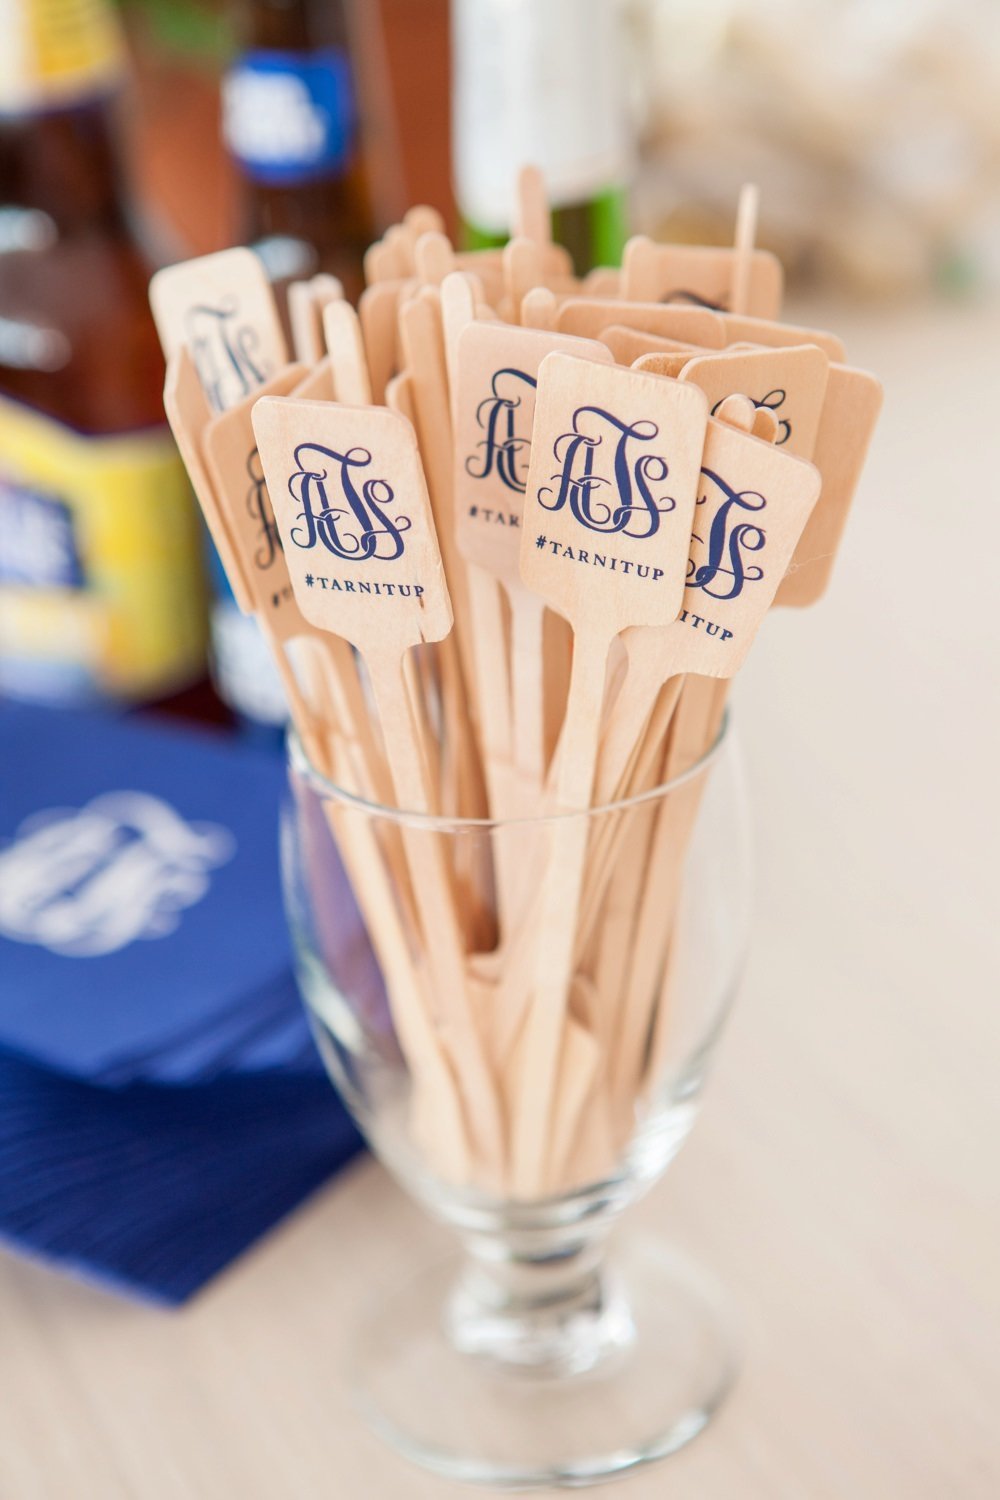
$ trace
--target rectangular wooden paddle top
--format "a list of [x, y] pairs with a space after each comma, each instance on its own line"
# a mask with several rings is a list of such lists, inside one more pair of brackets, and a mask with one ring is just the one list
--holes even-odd
[[540, 367], [533, 443], [522, 534], [521, 568], [524, 581], [579, 629], [605, 629], [609, 638], [631, 625], [664, 625], [675, 619], [679, 610], [707, 416], [707, 399], [695, 386], [615, 366], [598, 365], [551, 353]]
[[350, 407], [267, 396], [254, 405], [253, 420], [260, 456], [294, 591], [305, 619], [352, 642], [365, 654], [400, 654], [417, 643], [442, 639], [451, 629], [452, 615], [415, 433], [407, 419], [385, 408]]
[[462, 329], [457, 341], [455, 436], [455, 521], [458, 546], [464, 558], [508, 583], [520, 583], [520, 526], [530, 461], [538, 371], [547, 354], [559, 352], [610, 365], [613, 356], [603, 344], [590, 340], [493, 322], [471, 321]]
[[168, 355], [183, 345], [189, 347], [211, 409], [216, 412], [226, 410], [269, 379], [288, 361], [288, 350], [272, 291], [260, 259], [249, 248], [239, 247], [160, 269], [150, 281], [150, 303], [162, 346]]

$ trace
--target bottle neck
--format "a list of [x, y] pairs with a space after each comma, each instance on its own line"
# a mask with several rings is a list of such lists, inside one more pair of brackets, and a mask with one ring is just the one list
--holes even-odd
[[244, 52], [252, 49], [309, 51], [319, 48], [332, 47], [349, 50], [349, 32], [343, 0], [322, 0], [317, 4], [304, 0], [251, 0], [240, 8], [237, 20], [237, 38], [239, 51]]
[[285, 30], [273, 21], [275, 12], [268, 6], [262, 11], [267, 23], [249, 27], [246, 41], [222, 83], [223, 134], [230, 153], [249, 188], [275, 197], [322, 187], [345, 176], [355, 161], [358, 131], [356, 91], [349, 52], [338, 27], [308, 28], [303, 7], [289, 8]]
[[223, 84], [223, 134], [242, 185], [242, 236], [255, 245], [274, 280], [305, 276], [321, 268], [340, 277], [350, 297], [361, 290], [361, 256], [374, 234], [360, 135], [357, 94], [346, 13], [342, 0], [248, 0], [238, 26], [239, 50]]
[[529, 161], [542, 170], [550, 202], [555, 210], [578, 209], [607, 200], [613, 212], [612, 195], [621, 191], [631, 175], [633, 147], [620, 9], [604, 0], [535, 0], [530, 4], [510, 4], [505, 0], [453, 0], [453, 54], [452, 133], [456, 195], [464, 223], [483, 236], [505, 236], [513, 226], [518, 170]]
[[125, 71], [125, 49], [120, 23], [108, 0], [7, 0], [3, 15], [3, 44], [0, 48], [0, 208], [7, 209], [8, 241], [26, 231], [24, 217], [18, 230], [18, 210], [27, 210], [62, 235], [89, 228], [118, 228], [124, 221], [124, 197], [116, 148], [113, 117], [114, 101]]
[[43, 215], [61, 237], [97, 230], [119, 232], [125, 227], [125, 190], [115, 135], [113, 97], [106, 94], [59, 109], [0, 119], [0, 209], [26, 210]]

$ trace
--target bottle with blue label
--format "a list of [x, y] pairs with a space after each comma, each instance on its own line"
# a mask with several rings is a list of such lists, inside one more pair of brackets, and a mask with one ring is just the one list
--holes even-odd
[[[323, 271], [338, 277], [349, 300], [356, 301], [363, 287], [363, 252], [379, 236], [373, 219], [349, 10], [343, 0], [243, 0], [236, 14], [237, 50], [222, 86], [222, 133], [240, 183], [241, 218], [235, 229], [234, 240], [252, 245], [265, 264], [282, 308], [288, 283]], [[218, 559], [212, 559], [216, 593], [212, 611], [213, 676], [219, 693], [248, 729], [277, 736], [288, 712], [277, 671], [254, 620], [239, 612]]]
[[363, 141], [357, 69], [354, 65], [348, 9], [343, 0], [245, 0], [238, 18], [239, 51], [223, 83], [223, 134], [242, 184], [243, 218], [237, 238], [255, 247], [276, 282], [326, 271], [338, 277], [352, 302], [361, 291], [363, 252], [376, 237]]

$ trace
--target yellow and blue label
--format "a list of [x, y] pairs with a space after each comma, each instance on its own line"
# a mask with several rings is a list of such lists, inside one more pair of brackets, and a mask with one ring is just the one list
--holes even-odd
[[205, 657], [206, 611], [199, 524], [184, 470], [167, 432], [158, 430], [123, 436], [89, 437], [8, 399], [0, 398], [0, 689], [19, 696], [65, 702], [153, 697], [198, 676]]

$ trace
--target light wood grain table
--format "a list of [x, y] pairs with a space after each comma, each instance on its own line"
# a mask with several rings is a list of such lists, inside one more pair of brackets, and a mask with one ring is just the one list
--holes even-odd
[[[889, 401], [845, 554], [826, 605], [808, 616], [774, 615], [737, 695], [758, 826], [759, 894], [754, 946], [743, 993], [694, 1135], [664, 1183], [633, 1216], [693, 1252], [727, 1284], [742, 1314], [745, 1367], [739, 1386], [710, 1430], [676, 1458], [605, 1488], [608, 1497], [696, 1496], [698, 1500], [995, 1500], [1000, 1493], [1000, 1001], [996, 956], [998, 560], [1000, 556], [1000, 315], [975, 308], [867, 315], [810, 309], [844, 331], [852, 357], [884, 374]], [[11, 1258], [0, 1259], [0, 1495], [6, 1500], [412, 1500], [463, 1493], [384, 1451], [353, 1416], [339, 1370], [343, 1336], [357, 1307], [440, 1242], [440, 1233], [367, 1161], [324, 1190], [179, 1315], [148, 1311]]]

